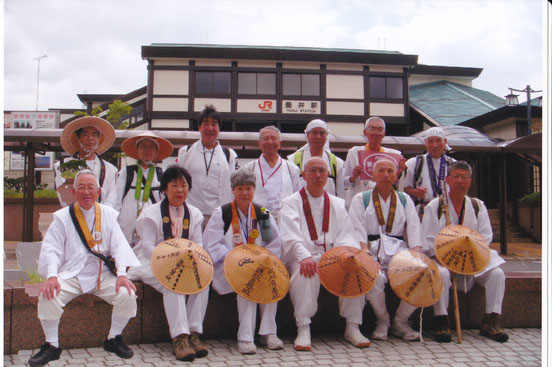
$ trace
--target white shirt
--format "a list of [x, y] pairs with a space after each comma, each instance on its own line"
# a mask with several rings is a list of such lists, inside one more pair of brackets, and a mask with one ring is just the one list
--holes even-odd
[[[435, 192], [433, 192], [430, 175], [429, 167], [427, 163], [426, 158], [429, 153], [426, 153], [423, 157], [422, 168], [418, 182], [414, 182], [414, 178], [416, 162], [416, 157], [412, 157], [406, 161], [407, 170], [406, 171], [406, 177], [404, 183], [404, 188], [426, 188], [427, 190], [426, 195], [424, 200], [429, 201], [439, 195]], [[430, 158], [432, 159], [435, 175], [436, 180], [439, 180], [440, 158], [436, 159]], [[456, 160], [450, 157], [448, 157], [452, 162], [456, 162]], [[448, 166], [445, 171], [445, 178], [448, 171]]]
[[[342, 159], [336, 156], [336, 167], [335, 178], [329, 177], [325, 186], [324, 190], [330, 194], [343, 198], [345, 197], [343, 174], [343, 169], [344, 163]], [[287, 158], [291, 163], [295, 164], [295, 155], [302, 151], [302, 168], [305, 164], [312, 156], [308, 144], [301, 148], [296, 152], [291, 154]], [[322, 159], [327, 163], [330, 170], [330, 176], [332, 173], [332, 169], [330, 166], [330, 161], [329, 154], [332, 152], [328, 149], [325, 149], [322, 155]], [[307, 187], [304, 180], [301, 176], [301, 182], [303, 187]]]
[[299, 262], [306, 258], [311, 257], [317, 262], [325, 251], [323, 244], [326, 244], [326, 251], [337, 246], [348, 246], [360, 248], [359, 242], [355, 240], [352, 234], [352, 229], [344, 203], [344, 200], [329, 194], [330, 206], [329, 228], [327, 233], [322, 232], [323, 216], [323, 195], [317, 198], [312, 197], [306, 189], [306, 191], [318, 237], [316, 242], [312, 241], [303, 209], [303, 205], [301, 195], [297, 192], [288, 197], [283, 200], [283, 205], [280, 215], [280, 230], [281, 232], [285, 258], [288, 263]]
[[249, 162], [243, 168], [251, 170], [255, 173], [256, 178], [256, 182], [254, 202], [262, 206], [267, 208], [276, 215], [280, 210], [282, 206], [282, 199], [292, 194], [300, 189], [301, 185], [298, 167], [286, 160], [279, 157], [274, 167], [270, 166], [262, 154], [259, 159]]
[[[84, 293], [95, 288], [99, 271], [100, 260], [85, 248], [72, 221], [68, 206], [55, 212], [53, 221], [48, 229], [43, 241], [39, 258], [39, 274], [46, 278], [54, 276], [64, 279], [68, 279], [77, 276]], [[98, 250], [104, 255], [111, 255], [115, 260], [117, 268], [117, 276], [126, 275], [126, 266], [135, 266], [140, 264], [125, 238], [116, 220], [118, 212], [110, 207], [100, 204], [101, 210], [101, 229], [102, 243], [95, 246], [92, 250]], [[89, 210], [82, 210], [89, 229], [94, 229], [95, 215], [94, 207]], [[109, 271], [107, 267], [102, 263], [102, 280]]]
[[[104, 182], [101, 186], [101, 192], [100, 203], [107, 205], [113, 208], [117, 208], [116, 178], [117, 174], [117, 168], [110, 163], [104, 160], [105, 170]], [[99, 157], [96, 154], [94, 160], [86, 160], [86, 163], [89, 169], [94, 172], [99, 182], [101, 174], [101, 162]], [[55, 187], [57, 188], [65, 183], [65, 178], [61, 177], [60, 164], [60, 160], [54, 163], [54, 175]], [[59, 193], [57, 193], [60, 205], [65, 208], [68, 204], [62, 201], [62, 199]], [[64, 162], [75, 160], [75, 158], [71, 157], [64, 160]]]
[[197, 208], [205, 215], [211, 215], [215, 208], [231, 201], [230, 174], [235, 171], [237, 153], [233, 150], [229, 148], [229, 160], [228, 162], [219, 142], [213, 150], [205, 149], [201, 141], [198, 141], [190, 147], [186, 146], [178, 150], [178, 165], [186, 169], [192, 177], [192, 190], [188, 193], [187, 202]]
[[[346, 195], [345, 194], [346, 207], [349, 208], [353, 197], [360, 192], [372, 189], [376, 186], [374, 180], [362, 180], [358, 178], [352, 183], [348, 180], [353, 173], [353, 169], [359, 164], [359, 151], [365, 150], [366, 146], [355, 146], [350, 149], [346, 158], [343, 176], [345, 188], [348, 188]], [[397, 150], [390, 148], [381, 147], [383, 152], [396, 154], [400, 155], [401, 153]]]

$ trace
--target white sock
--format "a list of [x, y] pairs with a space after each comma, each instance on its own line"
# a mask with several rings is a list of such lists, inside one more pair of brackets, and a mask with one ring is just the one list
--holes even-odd
[[40, 320], [46, 339], [46, 342], [50, 343], [53, 346], [57, 348], [59, 347], [58, 331], [60, 319], [57, 320]]
[[114, 338], [116, 336], [121, 334], [123, 330], [129, 322], [130, 318], [126, 317], [122, 317], [114, 314], [112, 314], [112, 318], [111, 327], [107, 338], [108, 340]]

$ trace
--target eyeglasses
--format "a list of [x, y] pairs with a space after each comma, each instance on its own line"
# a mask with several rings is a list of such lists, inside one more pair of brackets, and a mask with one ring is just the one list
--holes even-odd
[[324, 174], [329, 171], [328, 170], [324, 168], [309, 168], [309, 169], [305, 171], [311, 173], [317, 173]]
[[370, 126], [367, 130], [371, 132], [383, 132], [386, 130], [382, 127], [376, 127]]
[[469, 180], [470, 178], [470, 176], [468, 175], [463, 175], [451, 174], [450, 176], [455, 179], [458, 180]]
[[98, 189], [96, 186], [92, 185], [78, 185], [76, 189], [78, 191], [82, 192], [87, 191], [91, 192]]

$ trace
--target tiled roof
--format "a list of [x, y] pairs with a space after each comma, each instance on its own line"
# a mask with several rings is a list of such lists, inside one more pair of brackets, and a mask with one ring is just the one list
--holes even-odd
[[[543, 96], [531, 99], [531, 106], [542, 107], [542, 97]], [[527, 101], [526, 101], [522, 103], [520, 103], [520, 105], [527, 106]]]
[[486, 91], [447, 81], [439, 81], [437, 82], [427, 83], [410, 86], [409, 91], [409, 97], [411, 105], [422, 112], [434, 121], [443, 126], [459, 124], [464, 121], [504, 106], [505, 100]]

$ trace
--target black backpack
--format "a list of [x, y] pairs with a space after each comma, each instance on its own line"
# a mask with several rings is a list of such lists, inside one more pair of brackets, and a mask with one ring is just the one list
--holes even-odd
[[[125, 187], [124, 193], [122, 199], [124, 199], [130, 189], [131, 188], [135, 189], [136, 187], [135, 186], [131, 186], [134, 176], [137, 172], [137, 165], [128, 165], [130, 166], [126, 166], [127, 172]], [[163, 173], [163, 171], [161, 167], [155, 166], [156, 172], [156, 174], [158, 181], [161, 181], [161, 177]], [[153, 204], [157, 203], [156, 202], [153, 195], [153, 190], [159, 190], [159, 188], [153, 188], [153, 186], [150, 192], [150, 199]]]

